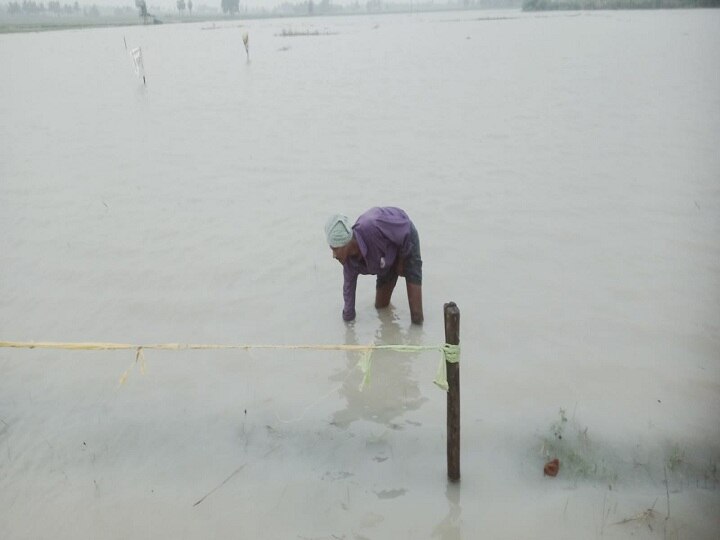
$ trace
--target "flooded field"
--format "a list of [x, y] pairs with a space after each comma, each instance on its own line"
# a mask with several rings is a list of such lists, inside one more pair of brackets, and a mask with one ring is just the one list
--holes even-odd
[[[438, 352], [375, 352], [369, 386], [360, 392], [359, 352], [282, 349], [155, 351], [77, 351], [0, 348], [0, 535], [4, 538], [278, 538], [319, 539], [718, 538], [720, 497], [720, 152], [720, 10], [527, 14], [511, 11], [264, 20], [0, 35], [0, 341], [240, 344], [443, 344], [442, 304], [455, 300], [461, 312], [462, 481], [448, 485], [445, 458], [445, 394], [433, 384]], [[402, 282], [389, 310], [374, 309], [374, 278], [359, 279], [356, 322], [342, 322], [342, 272], [324, 241], [323, 224], [334, 211], [354, 217], [378, 204], [404, 207], [419, 229], [423, 252], [425, 324], [412, 326]], [[146, 84], [136, 76], [129, 50], [142, 47]], [[561, 461], [557, 478], [543, 477], [543, 465], [554, 456]], [[249, 62], [241, 39], [249, 34]]]

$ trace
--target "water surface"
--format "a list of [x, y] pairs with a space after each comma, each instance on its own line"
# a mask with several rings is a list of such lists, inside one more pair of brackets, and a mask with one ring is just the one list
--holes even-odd
[[[720, 390], [720, 69], [720, 11], [667, 11], [530, 14], [473, 12], [230, 22], [210, 31], [197, 24], [0, 35], [0, 337], [7, 340], [232, 343], [443, 343], [442, 303], [453, 300], [461, 307], [463, 455], [461, 487], [445, 486], [444, 395], [432, 385], [437, 354], [377, 355], [370, 389], [360, 393], [356, 353], [266, 352], [146, 353], [147, 374], [135, 370], [122, 388], [116, 382], [134, 358], [128, 353], [0, 350], [0, 523], [11, 537], [153, 537], [474, 538], [481, 529], [494, 538], [627, 536], [661, 534], [713, 539], [717, 533]], [[424, 262], [425, 326], [412, 328], [402, 282], [389, 311], [375, 312], [371, 277], [359, 281], [356, 323], [341, 322], [341, 272], [324, 243], [322, 227], [328, 214], [341, 210], [353, 218], [375, 204], [406, 208], [420, 230]], [[562, 408], [576, 436], [588, 427], [587, 459], [608, 469], [612, 478], [564, 467], [556, 480], [542, 479], [543, 446]], [[639, 520], [612, 526], [665, 500], [664, 474], [670, 467], [673, 519], [651, 531]], [[136, 78], [125, 43], [143, 49], [147, 85]], [[240, 467], [244, 468], [200, 505], [191, 506]], [[283, 29], [320, 31], [318, 36], [281, 37]], [[242, 31], [250, 32], [250, 62], [244, 55]]]

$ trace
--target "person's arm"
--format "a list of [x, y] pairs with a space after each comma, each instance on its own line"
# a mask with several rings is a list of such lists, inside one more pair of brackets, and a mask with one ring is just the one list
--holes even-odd
[[344, 278], [343, 293], [344, 299], [343, 320], [348, 321], [354, 320], [356, 316], [355, 306], [356, 288], [358, 275], [357, 271], [351, 268], [349, 264], [345, 264], [343, 267]]

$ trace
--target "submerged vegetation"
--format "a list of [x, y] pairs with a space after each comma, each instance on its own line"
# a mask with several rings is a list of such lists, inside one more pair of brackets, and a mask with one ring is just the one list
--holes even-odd
[[526, 11], [569, 10], [603, 10], [626, 9], [664, 9], [720, 7], [720, 0], [523, 0], [522, 9]]
[[315, 36], [320, 35], [320, 31], [315, 29], [315, 30], [306, 29], [306, 30], [282, 29], [281, 33], [276, 35], [283, 37], [308, 36]]
[[560, 407], [557, 420], [551, 423], [547, 432], [541, 436], [541, 456], [545, 463], [558, 458], [559, 464], [559, 476], [576, 481], [585, 480], [606, 482], [611, 488], [614, 484], [648, 476], [671, 490], [678, 490], [692, 487], [700, 489], [717, 490], [720, 486], [720, 449], [715, 446], [688, 441], [676, 442], [667, 442], [656, 449], [647, 449], [640, 451], [640, 445], [636, 445], [632, 455], [614, 450], [601, 441], [591, 439], [588, 427], [581, 424], [573, 417], [568, 419], [565, 409]]
[[309, 29], [297, 30], [290, 28], [288, 28], [283, 30], [275, 36], [284, 37], [311, 36], [328, 35], [334, 35], [334, 33], [326, 30], [321, 32], [320, 30], [316, 29]]
[[541, 453], [545, 459], [559, 459], [561, 471], [577, 478], [585, 478], [598, 479], [609, 482], [617, 481], [617, 474], [609, 465], [606, 458], [600, 454], [597, 448], [591, 442], [588, 433], [588, 427], [583, 427], [573, 419], [569, 421], [565, 410], [561, 408], [559, 412], [559, 419], [550, 426], [550, 435], [543, 438]]

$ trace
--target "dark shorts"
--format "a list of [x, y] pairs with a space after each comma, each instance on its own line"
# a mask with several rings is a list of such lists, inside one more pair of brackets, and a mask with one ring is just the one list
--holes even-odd
[[[404, 267], [404, 275], [406, 282], [421, 285], [422, 283], [422, 263], [419, 236], [415, 226], [411, 223], [410, 239], [412, 246], [409, 255], [405, 258]], [[376, 287], [379, 288], [389, 283], [395, 284], [399, 276], [393, 267], [387, 274], [377, 276]]]

